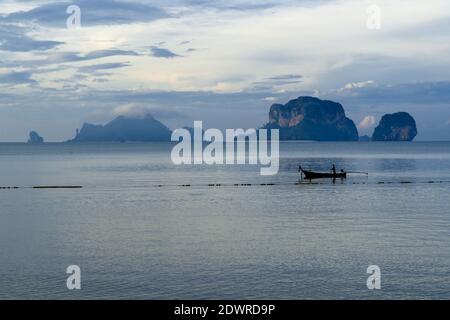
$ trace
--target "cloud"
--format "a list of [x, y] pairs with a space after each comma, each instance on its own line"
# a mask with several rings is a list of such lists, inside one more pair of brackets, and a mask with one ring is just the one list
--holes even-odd
[[98, 71], [116, 69], [130, 66], [130, 62], [125, 62], [121, 63], [108, 63], [86, 66], [78, 68], [79, 71], [82, 72], [90, 73], [94, 73]]
[[124, 50], [112, 49], [108, 49], [110, 50], [99, 50], [91, 52], [83, 56], [80, 56], [80, 60], [89, 60], [102, 58], [106, 57], [117, 56], [136, 56], [140, 55], [138, 53], [134, 51]]
[[374, 116], [369, 115], [365, 117], [364, 117], [360, 123], [358, 125], [358, 129], [362, 131], [372, 128], [375, 125], [376, 121]]
[[349, 101], [357, 101], [367, 103], [408, 103], [412, 104], [435, 103], [443, 103], [450, 100], [450, 81], [440, 81], [438, 82], [426, 82], [406, 83], [391, 85], [387, 84], [381, 85], [375, 85], [371, 83], [368, 85], [348, 85], [343, 89], [333, 90], [325, 95], [333, 97], [336, 99], [345, 99]]
[[7, 85], [7, 86], [23, 84], [29, 84], [36, 83], [36, 81], [32, 79], [31, 78], [32, 74], [29, 72], [9, 72], [11, 73], [0, 74], [0, 84]]
[[280, 89], [280, 87], [286, 86], [288, 85], [299, 84], [303, 82], [302, 77], [301, 75], [295, 74], [286, 74], [282, 75], [278, 75], [265, 78], [259, 81], [257, 81], [253, 82], [253, 89], [258, 90], [265, 90]]
[[125, 104], [127, 105], [122, 105], [118, 107], [114, 108], [113, 113], [116, 116], [123, 116], [137, 118], [135, 117], [141, 118], [150, 115], [161, 120], [162, 119], [172, 119], [170, 120], [179, 119], [185, 119], [185, 115], [183, 113], [158, 107], [151, 107], [133, 104]]
[[96, 78], [92, 80], [95, 82], [100, 83], [104, 83], [109, 82], [109, 80], [105, 78]]
[[376, 86], [376, 84], [373, 80], [369, 80], [367, 81], [350, 83], [346, 84], [342, 90], [349, 90], [357, 88], [361, 88], [372, 87]]
[[66, 63], [72, 63], [96, 60], [98, 59], [116, 57], [126, 57], [124, 56], [133, 57], [139, 56], [141, 55], [137, 52], [129, 50], [111, 49], [105, 50], [97, 50], [84, 54], [77, 52], [62, 52], [54, 51], [33, 53], [32, 59], [14, 59], [14, 55], [9, 59], [3, 59], [2, 64], [3, 68], [22, 68], [33, 69], [33, 72], [39, 72], [38, 70], [44, 66], [52, 66], [53, 64], [54, 71], [67, 69]]
[[170, 17], [163, 9], [142, 3], [119, 0], [75, 0], [73, 1], [61, 1], [53, 3], [47, 3], [27, 11], [14, 12], [5, 17], [8, 21], [29, 23], [31, 21], [42, 26], [66, 28], [66, 21], [69, 16], [66, 12], [69, 5], [78, 5], [81, 10], [81, 20], [82, 26], [107, 25], [115, 25], [128, 24], [138, 22], [147, 22]]
[[113, 114], [117, 116], [138, 117], [143, 117], [149, 114], [150, 114], [150, 112], [149, 108], [133, 105], [135, 104], [125, 104], [127, 105], [122, 105], [113, 109]]
[[172, 58], [181, 57], [180, 55], [176, 54], [171, 51], [167, 49], [154, 46], [153, 46], [149, 49], [151, 50], [151, 54], [153, 57], [162, 58]]
[[297, 81], [301, 79], [302, 77], [301, 75], [293, 74], [290, 74], [286, 75], [282, 75], [265, 78], [268, 80], [281, 81], [288, 81], [295, 80]]
[[172, 0], [171, 3], [175, 6], [181, 6], [198, 8], [207, 9], [214, 9], [224, 11], [253, 11], [264, 10], [276, 7], [282, 5], [291, 6], [296, 5], [313, 6], [317, 3], [322, 3], [334, 1], [335, 0], [284, 0], [280, 5], [280, 1], [272, 0], [217, 0], [213, 1], [207, 0]]
[[26, 35], [27, 30], [26, 28], [0, 22], [0, 50], [14, 52], [44, 51], [51, 49], [63, 44], [63, 42], [55, 41], [51, 41], [37, 40], [30, 37]]
[[133, 51], [113, 49], [107, 50], [98, 50], [90, 52], [86, 54], [82, 54], [75, 52], [51, 52], [46, 54], [46, 58], [42, 60], [28, 61], [28, 65], [33, 65], [46, 64], [44, 65], [53, 64], [63, 63], [78, 62], [87, 61], [117, 56], [139, 56], [139, 53]]

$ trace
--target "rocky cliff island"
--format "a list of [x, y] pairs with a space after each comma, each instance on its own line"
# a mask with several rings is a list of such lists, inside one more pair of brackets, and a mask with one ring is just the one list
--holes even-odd
[[31, 131], [29, 134], [29, 140], [26, 142], [29, 144], [40, 144], [44, 143], [44, 138], [39, 135], [36, 131]]
[[133, 118], [122, 116], [120, 116], [105, 125], [96, 125], [85, 123], [80, 131], [77, 130], [77, 136], [69, 142], [140, 142], [163, 141], [170, 141], [171, 135], [171, 130], [150, 115], [147, 115], [143, 117]]
[[416, 137], [417, 133], [416, 123], [413, 117], [409, 114], [405, 112], [400, 112], [392, 114], [387, 114], [383, 116], [379, 124], [375, 129], [372, 137], [372, 141], [412, 141]]
[[331, 101], [323, 100], [313, 97], [300, 97], [290, 101], [286, 105], [278, 104], [271, 105], [269, 116], [269, 123], [264, 126], [265, 129], [280, 129], [280, 140], [303, 140], [326, 141], [358, 141], [359, 137], [357, 129], [353, 121], [345, 116], [345, 112], [341, 104]]

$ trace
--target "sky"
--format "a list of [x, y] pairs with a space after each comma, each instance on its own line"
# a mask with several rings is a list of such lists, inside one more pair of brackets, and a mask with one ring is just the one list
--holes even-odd
[[285, 103], [299, 96], [308, 95], [340, 102], [363, 136], [372, 133], [383, 114], [404, 111], [415, 117], [419, 131], [418, 140], [450, 140], [450, 1], [446, 0], [338, 0], [239, 0], [76, 0], [1, 0], [0, 5], [0, 142], [26, 141], [30, 130], [36, 130], [48, 141], [64, 141], [72, 138], [83, 123], [105, 123], [119, 115], [139, 115], [149, 113], [172, 129], [193, 125], [193, 120], [203, 120], [205, 127], [224, 128], [256, 128], [267, 122], [269, 109], [272, 103]]

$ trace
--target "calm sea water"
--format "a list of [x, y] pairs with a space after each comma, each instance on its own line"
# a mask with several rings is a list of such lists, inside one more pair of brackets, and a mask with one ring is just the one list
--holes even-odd
[[[0, 144], [0, 186], [19, 186], [17, 190], [0, 190], [0, 298], [91, 299], [95, 298], [182, 299], [309, 299], [450, 298], [450, 143], [292, 143], [281, 143], [281, 165], [279, 175], [263, 178], [255, 166], [174, 166], [170, 159], [171, 144], [48, 144], [36, 146], [21, 144]], [[315, 184], [299, 183], [298, 166], [328, 171], [333, 163], [350, 171], [368, 171], [370, 176], [352, 175], [345, 181], [321, 181]], [[73, 264], [80, 265], [82, 272], [82, 291], [69, 291], [66, 287], [66, 267]], [[370, 291], [366, 286], [368, 265], [379, 265], [382, 273], [382, 290]], [[82, 185], [84, 189], [62, 190], [40, 190], [25, 188], [35, 185]], [[223, 184], [219, 187], [208, 187], [207, 184]], [[245, 182], [252, 186], [233, 186]]]

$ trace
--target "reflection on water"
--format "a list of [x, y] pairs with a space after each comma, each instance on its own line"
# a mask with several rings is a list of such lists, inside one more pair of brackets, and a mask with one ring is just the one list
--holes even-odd
[[376, 159], [375, 164], [375, 168], [377, 171], [384, 172], [393, 172], [395, 173], [400, 171], [403, 173], [411, 172], [411, 173], [415, 172], [417, 168], [416, 165], [416, 160], [414, 159]]
[[[450, 217], [447, 200], [450, 189], [450, 143], [289, 143], [281, 143], [280, 174], [270, 177], [261, 177], [258, 166], [174, 166], [170, 160], [171, 144], [49, 144], [38, 146], [0, 144], [0, 186], [67, 185], [84, 185], [81, 190], [0, 190], [0, 240], [2, 244], [0, 258], [0, 298], [256, 298], [450, 298], [450, 292]], [[352, 174], [345, 181], [325, 179], [311, 183], [299, 182], [298, 166], [319, 171], [329, 171], [333, 163], [340, 170], [370, 172], [369, 176]], [[67, 291], [65, 269], [73, 263], [82, 268], [82, 291]], [[367, 266], [380, 265], [382, 273], [382, 291], [370, 291], [366, 289]]]

